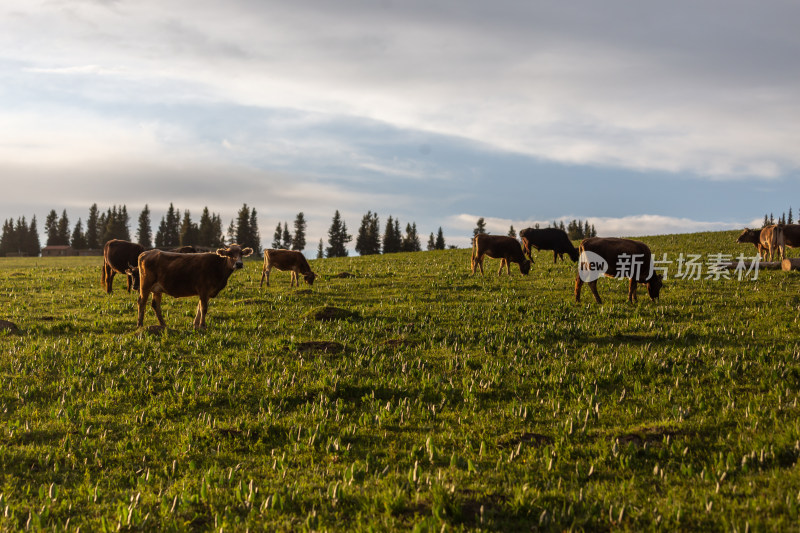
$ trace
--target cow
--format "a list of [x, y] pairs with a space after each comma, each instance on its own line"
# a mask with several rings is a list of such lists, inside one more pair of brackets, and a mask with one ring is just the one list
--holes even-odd
[[105, 243], [103, 251], [103, 265], [101, 277], [101, 283], [104, 290], [111, 295], [113, 288], [113, 279], [116, 273], [125, 274], [127, 278], [127, 290], [130, 294], [132, 288], [138, 291], [140, 279], [137, 264], [138, 256], [144, 251], [144, 247], [137, 243], [116, 239], [112, 239]]
[[761, 230], [757, 229], [753, 229], [745, 228], [738, 238], [736, 239], [737, 244], [744, 244], [749, 243], [753, 244], [760, 255], [761, 253], [760, 240], [760, 236]]
[[266, 277], [267, 286], [270, 286], [269, 280], [271, 268], [275, 268], [281, 271], [291, 271], [291, 275], [290, 286], [299, 286], [298, 274], [302, 275], [306, 283], [313, 285], [316, 275], [311, 269], [305, 257], [300, 251], [280, 249], [268, 249], [264, 251], [264, 260], [260, 287], [262, 286]]
[[782, 234], [784, 242], [785, 247], [795, 248], [800, 246], [800, 224], [786, 224], [782, 226]]
[[774, 260], [775, 251], [778, 251], [780, 259], [784, 258], [784, 248], [783, 225], [768, 225], [761, 230], [759, 240], [759, 248], [763, 259], [766, 260], [768, 254], [770, 262]]
[[201, 252], [194, 247], [195, 246], [189, 245], [184, 245], [186, 246], [181, 246], [167, 251], [169, 251], [177, 253], [197, 253]]
[[530, 262], [523, 253], [519, 241], [511, 237], [497, 235], [479, 234], [474, 237], [471, 261], [472, 274], [475, 274], [476, 267], [479, 267], [482, 276], [484, 272], [483, 267], [483, 256], [486, 255], [492, 258], [501, 259], [500, 268], [498, 271], [498, 275], [502, 274], [503, 266], [505, 266], [510, 276], [510, 263], [518, 263], [522, 275], [527, 275], [530, 270]]
[[176, 298], [198, 296], [199, 302], [193, 324], [195, 329], [204, 329], [209, 299], [214, 297], [226, 286], [228, 279], [233, 272], [243, 268], [242, 258], [253, 254], [252, 248], [243, 248], [237, 244], [232, 244], [226, 248], [221, 248], [214, 252], [190, 254], [152, 250], [142, 253], [138, 259], [138, 266], [141, 279], [138, 303], [138, 327], [142, 327], [146, 305], [151, 293], [153, 296], [151, 304], [161, 327], [166, 327], [161, 310], [161, 300], [164, 293]]
[[531, 253], [531, 249], [542, 250], [552, 250], [554, 265], [557, 261], [559, 257], [563, 262], [563, 254], [567, 254], [573, 262], [577, 262], [579, 255], [578, 251], [571, 242], [566, 232], [557, 228], [526, 228], [520, 232], [524, 253], [532, 260]]
[[[614, 238], [602, 238], [594, 237], [583, 240], [579, 247], [582, 262], [587, 256], [586, 252], [592, 252], [600, 257], [607, 264], [607, 270], [603, 273], [609, 277], [629, 277], [628, 301], [633, 302], [637, 301], [636, 291], [638, 282], [647, 285], [649, 297], [654, 301], [658, 300], [663, 283], [661, 275], [654, 273], [652, 265], [651, 251], [647, 245], [641, 242], [628, 239]], [[584, 282], [579, 271], [575, 284], [575, 302], [580, 302], [580, 296], [581, 288]], [[598, 304], [602, 303], [596, 287], [597, 279], [587, 282]]]

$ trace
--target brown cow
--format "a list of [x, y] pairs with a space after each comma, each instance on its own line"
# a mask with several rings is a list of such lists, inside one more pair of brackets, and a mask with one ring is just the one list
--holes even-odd
[[795, 248], [800, 246], [800, 224], [786, 224], [782, 226], [782, 233], [785, 247]]
[[264, 261], [260, 286], [262, 286], [266, 277], [267, 286], [270, 286], [269, 280], [271, 268], [275, 268], [281, 271], [291, 271], [291, 275], [290, 286], [299, 286], [298, 274], [302, 275], [306, 283], [313, 285], [316, 275], [311, 269], [305, 257], [300, 251], [280, 249], [268, 249], [264, 251]]
[[522, 241], [523, 251], [532, 261], [531, 253], [531, 249], [542, 250], [553, 250], [554, 265], [559, 257], [563, 262], [563, 254], [566, 252], [573, 262], [577, 262], [579, 255], [578, 251], [571, 242], [566, 232], [557, 228], [527, 228], [520, 231], [520, 237]]
[[113, 279], [116, 273], [125, 274], [127, 278], [127, 290], [130, 294], [131, 288], [138, 291], [140, 278], [137, 266], [137, 257], [144, 251], [144, 247], [137, 243], [116, 239], [112, 239], [105, 243], [103, 251], [104, 262], [101, 277], [101, 283], [104, 290], [111, 295], [113, 288]]
[[161, 311], [161, 300], [163, 292], [176, 298], [195, 296], [200, 298], [193, 324], [195, 329], [204, 329], [209, 299], [215, 297], [226, 285], [229, 277], [236, 270], [243, 268], [242, 258], [252, 254], [253, 250], [249, 248], [242, 249], [238, 244], [233, 244], [226, 248], [220, 248], [215, 252], [191, 254], [167, 252], [152, 250], [143, 253], [139, 256], [138, 265], [141, 278], [140, 295], [138, 302], [138, 327], [143, 326], [145, 307], [151, 292], [153, 296], [151, 305], [161, 326], [166, 327]]
[[[580, 261], [584, 261], [587, 256], [584, 252], [592, 252], [600, 257], [607, 265], [607, 269], [604, 274], [609, 277], [629, 277], [628, 301], [633, 302], [637, 299], [636, 293], [637, 283], [644, 283], [647, 287], [649, 295], [652, 300], [658, 300], [663, 283], [661, 276], [653, 272], [652, 267], [651, 251], [648, 246], [641, 242], [628, 239], [614, 238], [602, 238], [595, 237], [582, 240], [579, 248], [581, 255]], [[581, 288], [584, 282], [579, 271], [575, 284], [575, 295], [576, 303], [580, 301]], [[597, 279], [587, 282], [598, 304], [602, 302], [596, 287]]]
[[763, 228], [760, 233], [759, 244], [759, 249], [763, 259], [766, 260], [769, 254], [769, 261], [773, 261], [775, 252], [778, 251], [781, 259], [784, 257], [784, 248], [783, 225], [770, 225]]
[[524, 255], [519, 241], [511, 237], [498, 235], [478, 234], [474, 239], [471, 261], [472, 274], [475, 274], [476, 267], [479, 267], [482, 276], [484, 272], [483, 267], [483, 256], [486, 255], [491, 258], [501, 259], [500, 268], [498, 271], [499, 276], [502, 272], [503, 266], [505, 266], [510, 276], [510, 263], [518, 263], [522, 274], [526, 276], [529, 272], [531, 263]]

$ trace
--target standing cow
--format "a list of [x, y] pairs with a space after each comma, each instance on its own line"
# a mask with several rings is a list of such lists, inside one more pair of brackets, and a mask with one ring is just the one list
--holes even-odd
[[779, 254], [779, 258], [783, 259], [785, 246], [784, 244], [783, 225], [776, 224], [764, 227], [760, 232], [759, 243], [759, 248], [764, 260], [769, 256], [769, 261], [773, 261], [776, 250]]
[[269, 280], [271, 268], [275, 268], [281, 271], [290, 271], [291, 275], [290, 286], [299, 286], [298, 274], [303, 276], [306, 283], [313, 285], [316, 275], [311, 269], [305, 257], [301, 252], [296, 250], [274, 249], [268, 249], [264, 251], [264, 260], [260, 287], [263, 286], [264, 280], [270, 285]]
[[532, 260], [531, 253], [531, 249], [542, 250], [552, 250], [554, 265], [559, 257], [563, 262], [563, 254], [567, 254], [573, 262], [577, 262], [579, 255], [578, 251], [574, 246], [565, 231], [557, 228], [525, 228], [520, 233], [524, 253]]
[[138, 256], [144, 251], [144, 247], [137, 243], [116, 239], [112, 239], [105, 243], [103, 251], [104, 262], [101, 277], [102, 288], [110, 295], [113, 289], [113, 279], [116, 273], [125, 274], [127, 278], [127, 290], [130, 294], [132, 288], [138, 291], [140, 278], [137, 266]]
[[760, 236], [762, 230], [756, 229], [745, 228], [736, 240], [737, 244], [743, 244], [750, 243], [754, 245], [759, 255], [761, 255]]
[[164, 293], [177, 298], [195, 296], [200, 298], [193, 324], [195, 329], [204, 329], [209, 299], [214, 297], [226, 286], [228, 279], [233, 272], [244, 267], [242, 258], [252, 255], [253, 251], [250, 247], [242, 249], [238, 244], [233, 244], [226, 248], [220, 248], [216, 252], [189, 254], [151, 250], [139, 255], [138, 265], [141, 278], [140, 295], [138, 302], [138, 326], [142, 327], [147, 302], [151, 292], [153, 296], [151, 305], [161, 326], [166, 327], [161, 310], [161, 300]]
[[510, 263], [518, 263], [522, 275], [527, 275], [530, 270], [530, 262], [523, 253], [519, 241], [511, 237], [497, 235], [479, 234], [474, 237], [473, 248], [471, 259], [472, 274], [475, 274], [476, 267], [479, 267], [482, 276], [484, 272], [483, 267], [483, 256], [486, 255], [492, 258], [501, 259], [500, 268], [498, 271], [499, 276], [502, 272], [503, 266], [505, 266], [510, 276]]
[[[587, 255], [583, 252], [591, 252], [595, 254], [605, 262], [607, 268], [604, 274], [609, 277], [629, 277], [628, 301], [633, 303], [637, 299], [636, 295], [637, 283], [644, 283], [647, 287], [649, 296], [654, 301], [658, 299], [663, 285], [661, 276], [653, 272], [651, 252], [648, 246], [641, 242], [628, 239], [614, 238], [602, 238], [594, 237], [582, 240], [579, 248], [582, 262]], [[580, 303], [580, 296], [581, 288], [584, 282], [579, 271], [575, 284], [575, 301]], [[596, 287], [597, 279], [587, 282], [598, 304], [602, 302]]]

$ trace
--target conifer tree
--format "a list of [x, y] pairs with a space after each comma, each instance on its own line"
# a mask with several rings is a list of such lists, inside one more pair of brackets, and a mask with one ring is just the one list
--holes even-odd
[[382, 244], [383, 252], [384, 254], [391, 253], [396, 253], [401, 251], [402, 241], [402, 236], [399, 229], [399, 220], [394, 219], [390, 214], [387, 220], [384, 232]]
[[180, 240], [180, 246], [192, 246], [198, 244], [199, 236], [199, 227], [191, 219], [190, 211], [188, 209], [184, 211], [184, 215], [181, 224], [179, 242]]
[[301, 251], [305, 249], [306, 245], [306, 228], [307, 224], [303, 212], [299, 212], [294, 222], [294, 235], [292, 239], [291, 248], [293, 250]]
[[433, 232], [431, 232], [428, 239], [427, 248], [428, 251], [432, 251], [436, 249], [436, 244], [435, 237]]
[[46, 246], [58, 245], [58, 215], [54, 209], [51, 209], [46, 218], [44, 229], [47, 236]]
[[509, 231], [507, 235], [515, 239], [517, 238], [517, 233], [513, 225], [510, 225]]
[[326, 250], [327, 257], [347, 257], [348, 251], [345, 245], [352, 240], [352, 236], [347, 233], [347, 227], [338, 210], [336, 210], [330, 227], [328, 233], [328, 246]]
[[250, 212], [249, 227], [250, 232], [249, 235], [250, 240], [244, 245], [253, 248], [253, 257], [260, 257], [262, 250], [260, 232], [258, 226], [256, 209], [253, 207]]
[[480, 217], [477, 221], [476, 226], [473, 231], [473, 237], [478, 235], [479, 234], [487, 233], [486, 232], [486, 226], [484, 217]]
[[27, 237], [23, 246], [23, 250], [28, 256], [37, 257], [40, 255], [41, 249], [39, 234], [38, 232], [36, 215], [33, 215], [30, 224], [27, 228]]
[[443, 250], [446, 248], [445, 241], [442, 228], [440, 227], [439, 227], [436, 240], [436, 249], [439, 250]]
[[409, 224], [407, 223], [405, 236], [403, 237], [401, 247], [402, 251], [407, 252], [412, 252], [421, 251], [421, 244], [417, 232], [416, 223]]
[[89, 216], [87, 219], [86, 238], [86, 244], [89, 249], [97, 249], [101, 247], [99, 240], [101, 236], [98, 226], [99, 220], [99, 212], [96, 202], [90, 207]]
[[282, 245], [282, 226], [280, 222], [279, 222], [274, 232], [273, 237], [271, 248], [275, 249], [280, 249]]
[[87, 248], [85, 235], [83, 231], [81, 218], [79, 218], [73, 230], [71, 238], [72, 247], [77, 250], [85, 249]]
[[381, 250], [380, 236], [378, 215], [369, 211], [363, 217], [359, 228], [356, 240], [355, 249], [361, 256], [379, 254]]
[[149, 207], [146, 203], [138, 218], [137, 242], [146, 249], [152, 248], [152, 232]]
[[319, 259], [323, 259], [324, 257], [323, 239], [321, 238], [318, 245], [316, 258]]
[[287, 250], [291, 249], [292, 243], [292, 238], [291, 234], [288, 229], [288, 224], [285, 220], [284, 222], [282, 236], [282, 248], [287, 249]]

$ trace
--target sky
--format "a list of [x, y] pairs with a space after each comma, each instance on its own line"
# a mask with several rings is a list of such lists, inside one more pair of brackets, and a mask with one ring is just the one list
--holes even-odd
[[71, 224], [86, 217], [93, 202], [102, 210], [125, 203], [136, 231], [136, 218], [146, 203], [151, 208], [154, 230], [170, 203], [197, 221], [204, 206], [221, 215], [226, 226], [243, 204], [256, 208], [264, 246], [269, 247], [276, 224], [305, 213], [309, 249], [326, 236], [336, 209], [354, 236], [366, 211], [378, 212], [382, 228], [388, 216], [416, 224], [424, 242], [442, 226], [447, 243], [467, 247], [478, 217], [484, 217], [491, 234], [578, 217], [595, 225], [600, 236], [632, 236], [739, 228], [760, 223], [765, 213], [800, 212], [800, 5], [797, 1], [679, 0], [673, 2], [494, 0], [294, 0], [4, 0], [0, 5], [0, 219], [37, 216], [40, 231], [49, 210], [67, 211]]

